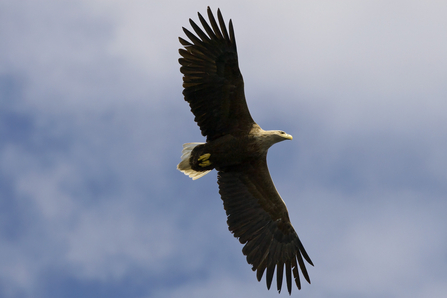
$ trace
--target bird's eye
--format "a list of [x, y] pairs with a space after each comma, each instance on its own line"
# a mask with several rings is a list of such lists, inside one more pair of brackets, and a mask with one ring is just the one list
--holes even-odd
[[285, 132], [284, 131], [280, 131], [280, 134], [285, 134]]

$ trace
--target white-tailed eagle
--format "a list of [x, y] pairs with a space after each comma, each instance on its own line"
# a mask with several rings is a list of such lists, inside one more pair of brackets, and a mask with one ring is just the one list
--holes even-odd
[[285, 203], [277, 191], [270, 176], [266, 161], [267, 151], [275, 143], [292, 139], [291, 135], [279, 130], [264, 131], [252, 118], [245, 99], [243, 79], [239, 67], [233, 26], [230, 19], [228, 32], [219, 9], [217, 22], [208, 6], [209, 25], [199, 12], [198, 16], [204, 31], [190, 19], [195, 35], [183, 27], [183, 30], [190, 41], [178, 38], [185, 49], [179, 49], [181, 66], [180, 70], [183, 75], [184, 98], [188, 102], [202, 133], [206, 138], [206, 143], [190, 143], [184, 144], [182, 160], [177, 168], [195, 180], [201, 177], [213, 169], [217, 169], [219, 190], [226, 212], [229, 229], [244, 246], [242, 251], [260, 281], [265, 271], [267, 287], [270, 288], [276, 267], [277, 291], [281, 291], [284, 270], [289, 295], [292, 289], [292, 274], [297, 287], [301, 288], [299, 273], [299, 267], [305, 279], [310, 283], [304, 260], [313, 265], [290, 221]]

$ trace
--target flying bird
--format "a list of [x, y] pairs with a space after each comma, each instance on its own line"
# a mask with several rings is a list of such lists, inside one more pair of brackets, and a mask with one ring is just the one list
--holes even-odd
[[284, 270], [289, 294], [292, 290], [292, 273], [297, 288], [301, 289], [299, 269], [309, 284], [310, 280], [304, 260], [313, 265], [290, 221], [286, 205], [277, 191], [269, 173], [266, 159], [268, 150], [273, 144], [286, 140], [292, 140], [292, 136], [280, 130], [264, 130], [252, 119], [245, 99], [243, 78], [239, 69], [234, 31], [231, 19], [227, 29], [220, 10], [217, 11], [217, 22], [209, 6], [207, 10], [209, 25], [199, 12], [199, 19], [204, 31], [191, 19], [189, 21], [195, 33], [183, 28], [184, 32], [190, 41], [178, 38], [184, 48], [179, 49], [181, 69], [183, 75], [184, 99], [188, 102], [202, 133], [206, 138], [206, 143], [188, 143], [183, 145], [181, 161], [176, 168], [195, 180], [203, 176], [215, 168], [218, 172], [219, 191], [226, 212], [229, 229], [244, 246], [242, 250], [259, 281], [266, 270], [266, 288], [270, 289], [274, 272], [276, 267], [277, 291], [281, 292]]

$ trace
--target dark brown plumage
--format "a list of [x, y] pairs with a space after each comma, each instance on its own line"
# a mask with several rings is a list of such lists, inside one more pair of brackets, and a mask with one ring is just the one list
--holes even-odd
[[191, 42], [178, 38], [185, 49], [180, 49], [180, 70], [183, 74], [184, 97], [189, 104], [202, 133], [206, 138], [206, 143], [189, 143], [184, 145], [182, 160], [178, 166], [179, 170], [194, 179], [198, 179], [213, 169], [218, 171], [219, 190], [227, 215], [229, 230], [245, 245], [242, 250], [253, 270], [257, 272], [259, 282], [266, 270], [266, 287], [270, 288], [276, 266], [277, 288], [281, 292], [284, 268], [289, 295], [292, 287], [292, 273], [297, 287], [301, 288], [298, 267], [309, 284], [310, 279], [305, 266], [304, 260], [313, 265], [290, 222], [286, 206], [276, 189], [270, 176], [267, 165], [266, 158], [269, 147], [276, 143], [293, 137], [281, 131], [263, 131], [252, 119], [245, 100], [243, 79], [239, 69], [233, 25], [230, 19], [228, 32], [219, 9], [217, 22], [208, 6], [207, 12], [210, 24], [198, 13], [204, 32], [190, 18], [190, 23], [196, 35], [184, 28], [184, 32]]

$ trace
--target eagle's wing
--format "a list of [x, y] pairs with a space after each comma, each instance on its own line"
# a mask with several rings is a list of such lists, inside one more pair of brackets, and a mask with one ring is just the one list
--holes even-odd
[[228, 218], [227, 222], [230, 230], [244, 246], [243, 252], [247, 257], [247, 262], [253, 265], [253, 270], [257, 270], [257, 278], [260, 282], [265, 269], [267, 269], [266, 282], [269, 289], [276, 266], [277, 290], [281, 290], [284, 266], [285, 270], [288, 292], [291, 293], [292, 282], [291, 277], [291, 271], [299, 290], [301, 286], [298, 271], [298, 265], [306, 281], [311, 282], [304, 263], [303, 258], [310, 264], [314, 265], [310, 259], [290, 222], [286, 206], [276, 189], [271, 178], [267, 167], [266, 156], [251, 163], [247, 163], [237, 167], [222, 169], [218, 174], [218, 181], [220, 192]]
[[184, 74], [183, 79], [184, 94], [185, 99], [189, 104], [203, 135], [207, 136], [207, 140], [213, 140], [228, 133], [239, 134], [247, 134], [251, 128], [254, 122], [249, 112], [245, 98], [243, 79], [239, 69], [234, 32], [231, 19], [229, 23], [229, 35], [219, 9], [218, 16], [219, 27], [209, 7], [207, 11], [211, 28], [199, 12], [198, 16], [206, 34], [190, 19], [190, 23], [196, 34], [195, 35], [183, 27], [185, 33], [191, 42], [178, 38], [185, 48], [178, 51], [183, 58], [178, 59], [181, 66], [180, 71]]

